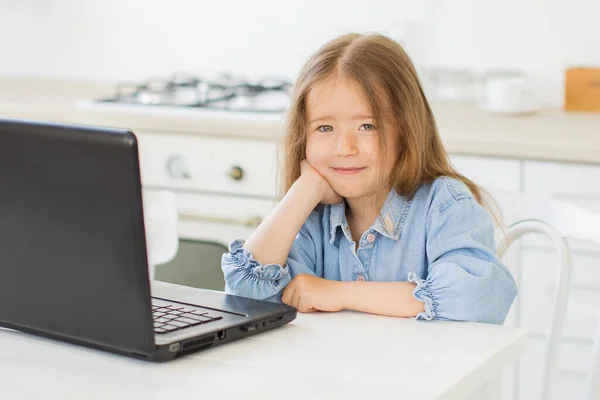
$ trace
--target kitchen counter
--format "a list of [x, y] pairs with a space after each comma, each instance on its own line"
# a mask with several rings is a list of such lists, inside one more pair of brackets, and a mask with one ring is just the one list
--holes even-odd
[[[110, 104], [92, 104], [91, 99], [111, 96], [115, 86], [109, 83], [81, 82], [53, 79], [2, 78], [0, 82], [0, 117], [20, 118], [110, 126], [127, 127], [135, 132], [145, 131], [252, 138], [260, 140], [275, 140], [280, 137], [283, 127], [283, 119], [281, 115], [258, 114], [234, 114], [226, 112], [191, 109], [174, 110], [163, 107], [151, 107], [129, 106], [124, 109]], [[456, 102], [433, 102], [432, 106], [444, 144], [450, 153], [554, 161], [600, 164], [600, 114], [566, 113], [557, 109], [543, 110], [535, 114], [524, 116], [505, 116], [493, 115], [478, 109], [475, 104]]]

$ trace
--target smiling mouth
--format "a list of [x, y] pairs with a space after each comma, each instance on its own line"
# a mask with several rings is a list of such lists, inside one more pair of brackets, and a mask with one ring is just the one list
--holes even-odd
[[347, 175], [357, 174], [365, 169], [365, 167], [357, 168], [338, 168], [332, 167], [332, 169], [336, 172], [340, 174]]

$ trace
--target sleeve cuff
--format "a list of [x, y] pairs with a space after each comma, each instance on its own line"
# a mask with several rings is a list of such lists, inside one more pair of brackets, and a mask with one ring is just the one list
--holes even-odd
[[435, 318], [437, 312], [438, 306], [437, 300], [430, 287], [427, 281], [417, 276], [413, 271], [408, 274], [408, 282], [412, 283], [417, 285], [413, 292], [414, 298], [424, 303], [425, 307], [425, 311], [418, 314], [413, 318], [417, 319], [432, 320]]
[[271, 264], [263, 265], [253, 257], [252, 253], [242, 247], [245, 242], [244, 240], [235, 240], [229, 244], [229, 258], [228, 262], [234, 269], [242, 269], [245, 275], [251, 278], [265, 280], [276, 281], [289, 274], [287, 268], [277, 264]]

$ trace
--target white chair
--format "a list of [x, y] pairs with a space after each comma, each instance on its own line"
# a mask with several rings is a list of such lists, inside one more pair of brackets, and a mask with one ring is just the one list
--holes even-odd
[[[554, 292], [550, 324], [545, 349], [545, 362], [542, 374], [542, 384], [541, 399], [548, 400], [555, 392], [553, 388], [556, 380], [558, 357], [570, 286], [572, 265], [570, 248], [566, 239], [570, 238], [600, 244], [600, 214], [561, 200], [527, 194], [497, 190], [490, 190], [490, 194], [495, 198], [503, 212], [505, 222], [509, 227], [497, 245], [499, 257], [503, 257], [510, 246], [519, 238], [528, 233], [537, 233], [545, 235], [554, 243], [560, 262], [557, 274], [557, 283]], [[590, 368], [586, 400], [600, 399], [600, 325], [599, 323], [595, 341], [594, 352]]]
[[155, 270], [157, 265], [166, 263], [171, 260], [176, 256], [179, 246], [178, 229], [177, 225], [178, 221], [178, 211], [175, 194], [168, 191], [148, 190], [144, 189], [142, 193], [145, 230], [149, 273], [150, 280], [155, 278]]

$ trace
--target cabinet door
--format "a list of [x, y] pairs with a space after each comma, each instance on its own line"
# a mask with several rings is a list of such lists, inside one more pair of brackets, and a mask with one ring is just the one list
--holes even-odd
[[[554, 382], [553, 399], [583, 399], [587, 380], [587, 373], [591, 360], [592, 345], [587, 344], [570, 342], [562, 344], [558, 362], [558, 372], [556, 381]], [[545, 358], [545, 341], [539, 338], [531, 338], [528, 344], [528, 351], [518, 363], [518, 374], [517, 379], [518, 385], [517, 396], [518, 400], [526, 400], [541, 399], [541, 376]]]
[[[551, 196], [577, 204], [600, 214], [600, 166], [550, 162], [525, 161], [523, 171], [523, 190], [527, 192]], [[583, 251], [600, 253], [600, 246], [574, 241], [569, 241], [574, 251]], [[528, 238], [524, 241], [527, 245], [549, 248], [548, 244], [540, 240]]]
[[512, 159], [469, 156], [452, 154], [450, 157], [452, 163], [459, 172], [476, 183], [486, 188], [494, 188], [515, 191], [520, 191], [520, 179], [521, 161]]
[[[557, 266], [558, 260], [555, 254], [544, 249], [534, 249], [524, 248], [522, 252], [522, 283], [520, 289], [522, 295], [520, 300], [522, 305], [522, 326], [531, 333], [542, 336], [547, 334], [550, 320], [550, 314], [556, 282]], [[598, 257], [593, 254], [573, 254], [573, 268], [568, 306], [563, 333], [564, 337], [569, 340], [592, 341], [595, 335], [596, 329], [600, 315], [600, 268], [598, 268]]]
[[267, 140], [233, 139], [214, 137], [185, 135], [163, 132], [165, 133], [143, 133], [139, 135], [140, 162], [142, 183], [147, 187], [167, 188], [179, 192], [190, 192], [265, 198], [274, 198], [276, 194], [277, 161], [276, 142]]
[[[564, 330], [564, 337], [560, 345], [559, 375], [556, 384], [556, 398], [582, 398], [585, 386], [592, 348], [591, 341], [595, 334], [600, 316], [600, 245], [569, 240], [573, 253], [573, 271], [570, 295]], [[521, 363], [519, 385], [520, 399], [539, 398], [540, 373], [544, 360], [544, 342], [548, 328], [553, 293], [556, 283], [556, 273], [557, 259], [553, 247], [548, 240], [541, 236], [527, 236], [523, 241], [522, 252], [521, 321], [523, 326], [531, 332], [536, 339], [531, 349]], [[533, 193], [565, 200], [600, 213], [600, 170], [600, 166], [549, 162], [525, 161], [523, 167], [523, 190], [528, 193]]]

